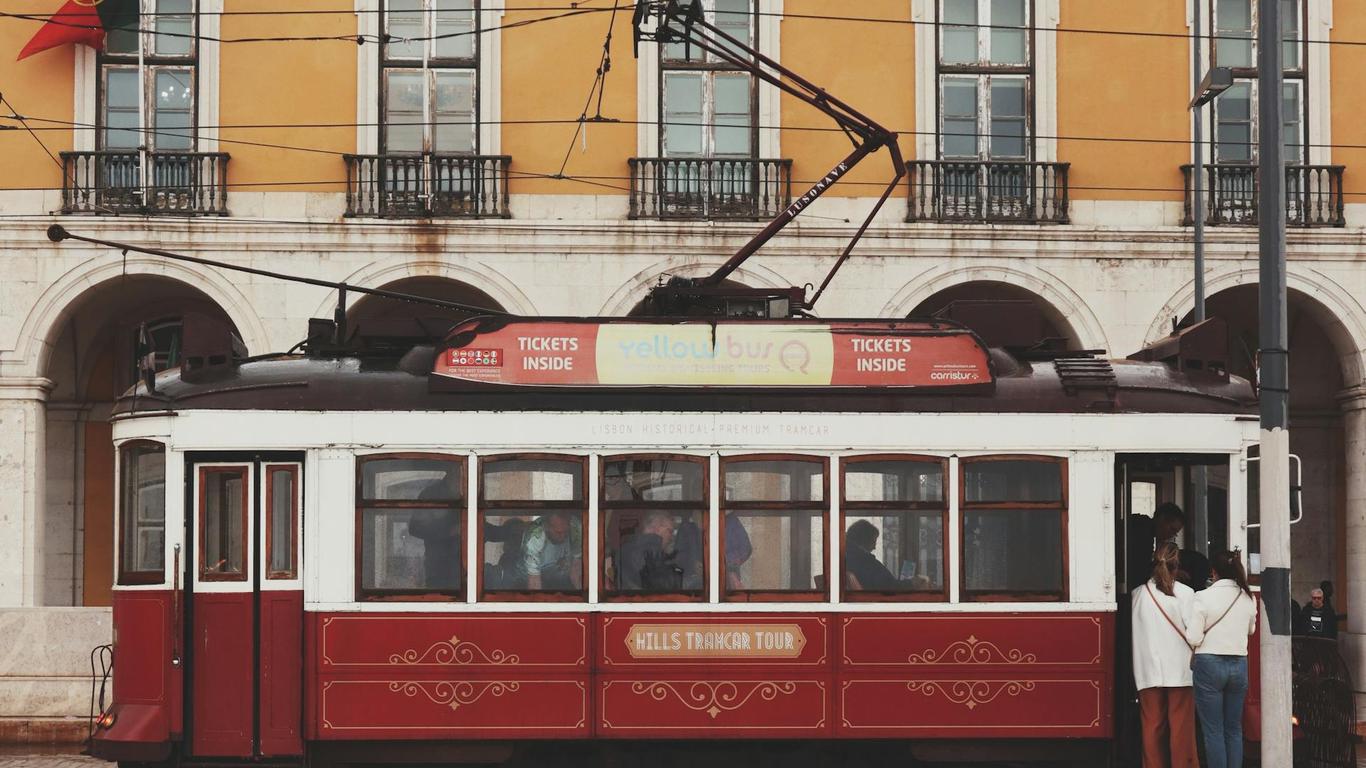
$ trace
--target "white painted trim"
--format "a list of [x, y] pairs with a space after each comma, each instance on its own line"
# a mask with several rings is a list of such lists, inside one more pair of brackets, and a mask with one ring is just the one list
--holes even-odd
[[658, 124], [660, 119], [659, 108], [659, 54], [658, 45], [650, 44], [641, 44], [636, 61], [637, 97], [637, 157], [658, 157], [660, 152]]
[[537, 613], [599, 613], [622, 614], [677, 613], [681, 611], [711, 613], [785, 613], [816, 614], [826, 612], [881, 614], [1013, 613], [1045, 614], [1114, 612], [1117, 606], [1112, 602], [1045, 602], [887, 603], [861, 602], [836, 604], [831, 602], [773, 603], [764, 602], [692, 603], [639, 603], [617, 602], [594, 604], [583, 602], [548, 602], [531, 604], [519, 602], [465, 604], [448, 602], [346, 602], [306, 600], [305, 609], [311, 612], [350, 613], [388, 613], [477, 614], [526, 613], [531, 605]]
[[[1200, 54], [1202, 67], [1208, 72], [1211, 62], [1212, 47], [1210, 43], [1211, 26], [1213, 22], [1207, 3], [1202, 0], [1186, 0], [1186, 21], [1188, 33], [1193, 33], [1195, 14], [1200, 13], [1202, 36], [1197, 42], [1193, 40], [1187, 44], [1186, 49], [1188, 82], [1189, 86], [1187, 104], [1195, 99], [1197, 83], [1197, 74], [1190, 71], [1193, 61], [1194, 45], [1198, 43], [1201, 48]], [[1203, 140], [1203, 160], [1205, 164], [1212, 163], [1213, 145], [1212, 138], [1212, 109], [1210, 105], [1205, 105], [1198, 110]], [[1188, 163], [1195, 164], [1195, 148], [1193, 144], [1188, 149]], [[1193, 138], [1193, 120], [1187, 119], [1187, 138]]]
[[596, 603], [600, 602], [599, 585], [601, 557], [599, 536], [601, 515], [599, 510], [600, 496], [599, 482], [601, 460], [600, 454], [595, 453], [588, 455], [587, 470], [587, 524], [581, 534], [587, 545], [587, 558], [583, 565], [587, 578], [587, 597], [589, 602]]
[[1034, 75], [1035, 121], [1033, 128], [1035, 160], [1042, 162], [1053, 162], [1058, 160], [1057, 151], [1057, 110], [1058, 100], [1057, 77], [1057, 29], [1060, 19], [1060, 0], [1036, 0], [1033, 11], [1036, 15], [1034, 19], [1035, 25]]
[[198, 23], [200, 35], [195, 77], [196, 87], [197, 133], [197, 149], [202, 152], [215, 152], [219, 150], [220, 97], [221, 71], [221, 45], [219, 41], [224, 0], [200, 0]]
[[[260, 512], [250, 511], [261, 523], [255, 535], [257, 541], [255, 551], [261, 553], [255, 568], [260, 591], [299, 591], [303, 589], [303, 579], [302, 543], [304, 516], [303, 503], [305, 478], [303, 462], [296, 461], [269, 461], [263, 460], [258, 463], [262, 479], [256, 491]], [[270, 552], [267, 543], [269, 516], [268, 511], [271, 500], [265, 495], [269, 487], [267, 473], [269, 468], [293, 467], [296, 473], [295, 506], [298, 515], [294, 525], [295, 575], [293, 579], [269, 579]]]
[[483, 521], [479, 519], [477, 490], [478, 454], [472, 451], [465, 455], [466, 488], [465, 543], [465, 562], [473, 564], [477, 570], [471, 569], [466, 579], [465, 590], [465, 602], [474, 604], [478, 598], [478, 583], [483, 566], [482, 552], [478, 548]]
[[829, 566], [826, 572], [827, 594], [830, 601], [838, 603], [842, 597], [843, 581], [842, 548], [840, 544], [844, 527], [842, 505], [842, 474], [839, 456], [831, 456], [827, 465], [829, 494], [829, 510], [825, 523], [826, 540], [824, 544]]
[[74, 151], [94, 151], [96, 147], [97, 102], [98, 82], [97, 53], [90, 47], [83, 45], [75, 45], [74, 76], [73, 147]]
[[[771, 127], [761, 127], [758, 132], [758, 153], [761, 158], [782, 158], [780, 141], [782, 124], [781, 101], [782, 90], [760, 79], [757, 83], [758, 91], [758, 125]], [[758, 0], [759, 18], [757, 28], [760, 53], [781, 62], [781, 25], [784, 9], [784, 0]]]
[[[1310, 164], [1328, 164], [1332, 163], [1331, 66], [1332, 45], [1324, 44], [1307, 45], [1306, 63], [1309, 75], [1307, 79], [1308, 97], [1308, 140], [1310, 145], [1306, 157]], [[1308, 3], [1308, 17], [1304, 34], [1307, 40], [1329, 40], [1333, 26], [1333, 0], [1316, 0]]]
[[[358, 45], [356, 80], [356, 123], [356, 154], [376, 154], [378, 150], [378, 126], [379, 122], [378, 89], [378, 66], [381, 43]], [[368, 41], [377, 40], [381, 29], [378, 0], [354, 0], [358, 34]]]
[[953, 566], [956, 562], [961, 562], [961, 516], [960, 501], [961, 485], [959, 481], [960, 472], [959, 468], [960, 460], [957, 455], [950, 455], [948, 465], [949, 476], [948, 481], [949, 491], [948, 502], [948, 549], [940, 555], [945, 568], [948, 572], [948, 598], [951, 603], [958, 604], [962, 602], [961, 589], [961, 568]]
[[493, 8], [491, 0], [485, 0], [480, 9], [480, 30], [488, 30], [480, 33], [478, 91], [479, 113], [479, 154], [494, 155], [501, 153], [501, 103], [502, 37], [501, 26], [505, 10], [502, 3]]
[[935, 39], [936, 29], [933, 23], [935, 18], [934, 5], [938, 0], [912, 0], [912, 19], [914, 23], [915, 89], [915, 157], [924, 160], [937, 159], [936, 136], [938, 128], [936, 62], [935, 57], [936, 43]]
[[725, 576], [721, 564], [721, 508], [720, 498], [721, 494], [720, 477], [720, 453], [713, 452], [709, 457], [709, 494], [708, 535], [710, 544], [707, 548], [708, 552], [708, 572], [709, 604], [720, 604], [721, 581]]

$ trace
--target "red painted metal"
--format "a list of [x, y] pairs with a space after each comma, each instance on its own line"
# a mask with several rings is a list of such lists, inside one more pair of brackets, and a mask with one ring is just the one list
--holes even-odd
[[214, 593], [201, 592], [194, 594], [191, 660], [192, 682], [191, 754], [197, 757], [250, 757], [253, 753], [253, 682], [255, 678], [253, 596], [251, 592]]
[[112, 599], [115, 657], [118, 668], [113, 680], [112, 702], [107, 711], [114, 715], [113, 727], [98, 729], [92, 740], [90, 754], [107, 760], [148, 761], [164, 759], [170, 752], [173, 734], [179, 734], [181, 718], [181, 674], [171, 663], [171, 600], [169, 591], [115, 590]]
[[303, 628], [304, 611], [302, 591], [261, 591], [260, 596], [260, 624], [259, 751], [262, 756], [271, 757], [303, 755], [302, 722], [302, 706], [304, 647]]

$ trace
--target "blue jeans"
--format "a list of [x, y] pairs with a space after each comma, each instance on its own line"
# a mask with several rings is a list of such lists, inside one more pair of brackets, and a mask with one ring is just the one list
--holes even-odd
[[1193, 674], [1196, 711], [1202, 729], [1207, 768], [1243, 768], [1243, 750], [1242, 713], [1248, 686], [1247, 656], [1196, 654]]

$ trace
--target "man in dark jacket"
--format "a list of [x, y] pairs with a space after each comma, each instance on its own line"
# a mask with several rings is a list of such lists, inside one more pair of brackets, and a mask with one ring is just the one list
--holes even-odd
[[674, 521], [666, 511], [652, 511], [646, 514], [639, 531], [625, 540], [621, 548], [621, 564], [619, 574], [619, 586], [622, 591], [663, 592], [676, 592], [682, 589], [684, 569], [675, 564], [674, 537]]
[[873, 556], [879, 534], [878, 529], [871, 523], [865, 520], [858, 520], [849, 526], [845, 535], [844, 567], [848, 578], [849, 589], [888, 591], [900, 588], [900, 584], [887, 567]]
[[1300, 623], [1303, 629], [1303, 634], [1310, 637], [1337, 638], [1337, 620], [1334, 610], [1327, 604], [1324, 590], [1315, 588], [1310, 594], [1310, 603], [1302, 609], [1300, 616]]

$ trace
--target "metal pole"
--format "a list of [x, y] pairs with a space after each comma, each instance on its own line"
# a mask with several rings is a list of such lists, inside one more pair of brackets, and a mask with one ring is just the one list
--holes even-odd
[[[1193, 321], [1199, 323], [1205, 319], [1204, 235], [1205, 211], [1203, 184], [1204, 177], [1202, 107], [1190, 109], [1192, 116], [1193, 153], [1192, 189], [1193, 193], [1194, 289]], [[1192, 498], [1188, 508], [1191, 525], [1185, 544], [1202, 553], [1208, 554], [1208, 517], [1207, 468], [1201, 464], [1192, 469]], [[1201, 4], [1197, 2], [1194, 6], [1193, 19], [1193, 44], [1192, 48], [1194, 85], [1192, 99], [1198, 99], [1203, 78], [1202, 51], [1202, 21]], [[1201, 578], [1205, 574], [1193, 574]]]
[[1259, 375], [1260, 419], [1261, 593], [1264, 618], [1261, 623], [1262, 766], [1289, 766], [1293, 763], [1291, 669], [1288, 388], [1288, 345], [1286, 299], [1286, 207], [1282, 136], [1282, 101], [1283, 61], [1280, 26], [1280, 0], [1258, 0], [1258, 191], [1260, 273], [1259, 278]]

